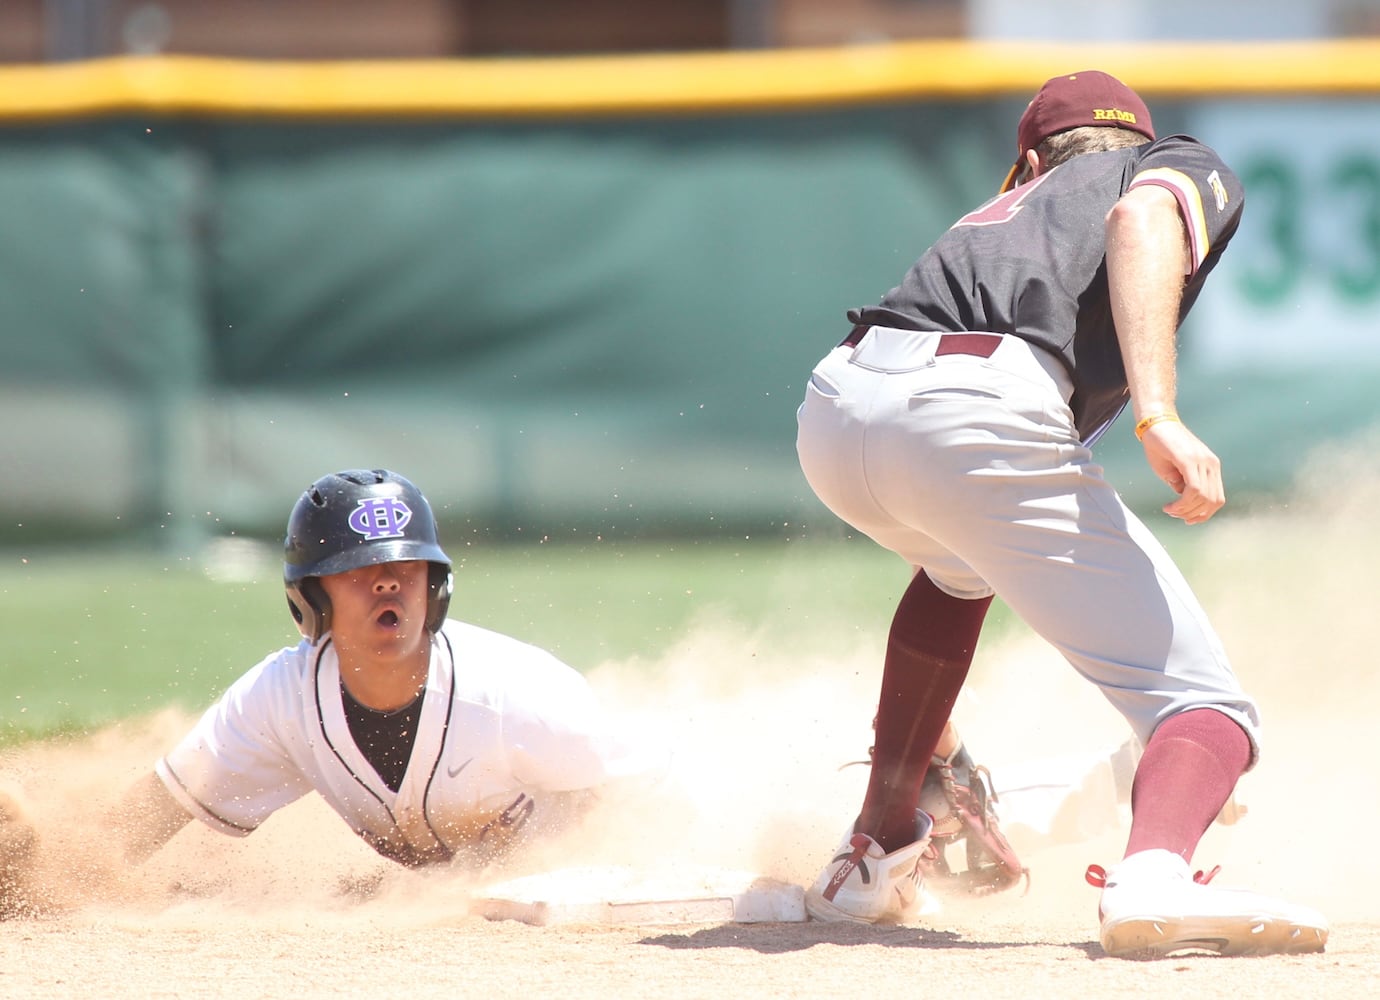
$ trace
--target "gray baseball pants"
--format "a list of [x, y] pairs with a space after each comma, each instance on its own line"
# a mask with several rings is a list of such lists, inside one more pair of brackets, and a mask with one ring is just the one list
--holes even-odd
[[[1059, 360], [1019, 338], [928, 333], [873, 327], [855, 347], [835, 347], [813, 371], [798, 416], [798, 453], [803, 473], [821, 501], [844, 521], [925, 572], [942, 591], [963, 599], [995, 594], [1055, 648], [1123, 714], [1143, 746], [1163, 719], [1191, 708], [1214, 707], [1239, 722], [1252, 740], [1252, 764], [1258, 754], [1260, 725], [1256, 703], [1243, 692], [1204, 610], [1164, 548], [1123, 502], [1078, 436], [1068, 403], [1073, 387]], [[971, 354], [960, 350], [973, 342], [996, 345]]]

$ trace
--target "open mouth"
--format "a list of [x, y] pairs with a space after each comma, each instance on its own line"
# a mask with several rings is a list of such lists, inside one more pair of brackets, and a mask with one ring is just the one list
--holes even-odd
[[396, 611], [388, 610], [380, 614], [376, 620], [382, 626], [388, 628], [396, 628], [400, 623], [400, 618]]

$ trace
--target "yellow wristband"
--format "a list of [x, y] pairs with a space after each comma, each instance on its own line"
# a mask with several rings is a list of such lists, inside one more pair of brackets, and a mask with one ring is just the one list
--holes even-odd
[[1136, 425], [1134, 431], [1137, 440], [1143, 440], [1144, 435], [1150, 427], [1162, 422], [1171, 421], [1178, 422], [1180, 419], [1177, 414], [1169, 412], [1152, 415], [1142, 418]]

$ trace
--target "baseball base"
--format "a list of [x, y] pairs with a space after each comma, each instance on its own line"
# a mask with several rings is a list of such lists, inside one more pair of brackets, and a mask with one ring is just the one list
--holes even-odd
[[774, 922], [801, 922], [806, 919], [803, 888], [749, 872], [706, 870], [649, 874], [618, 867], [589, 867], [559, 870], [520, 878], [488, 887], [476, 895], [470, 912], [495, 920], [512, 919], [539, 926], [567, 924], [628, 925], [667, 925]]

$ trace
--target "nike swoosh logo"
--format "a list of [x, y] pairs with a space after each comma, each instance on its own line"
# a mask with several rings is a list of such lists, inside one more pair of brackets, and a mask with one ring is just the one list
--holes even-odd
[[447, 766], [446, 771], [448, 777], [453, 778], [457, 777], [473, 760], [473, 757], [453, 769]]

